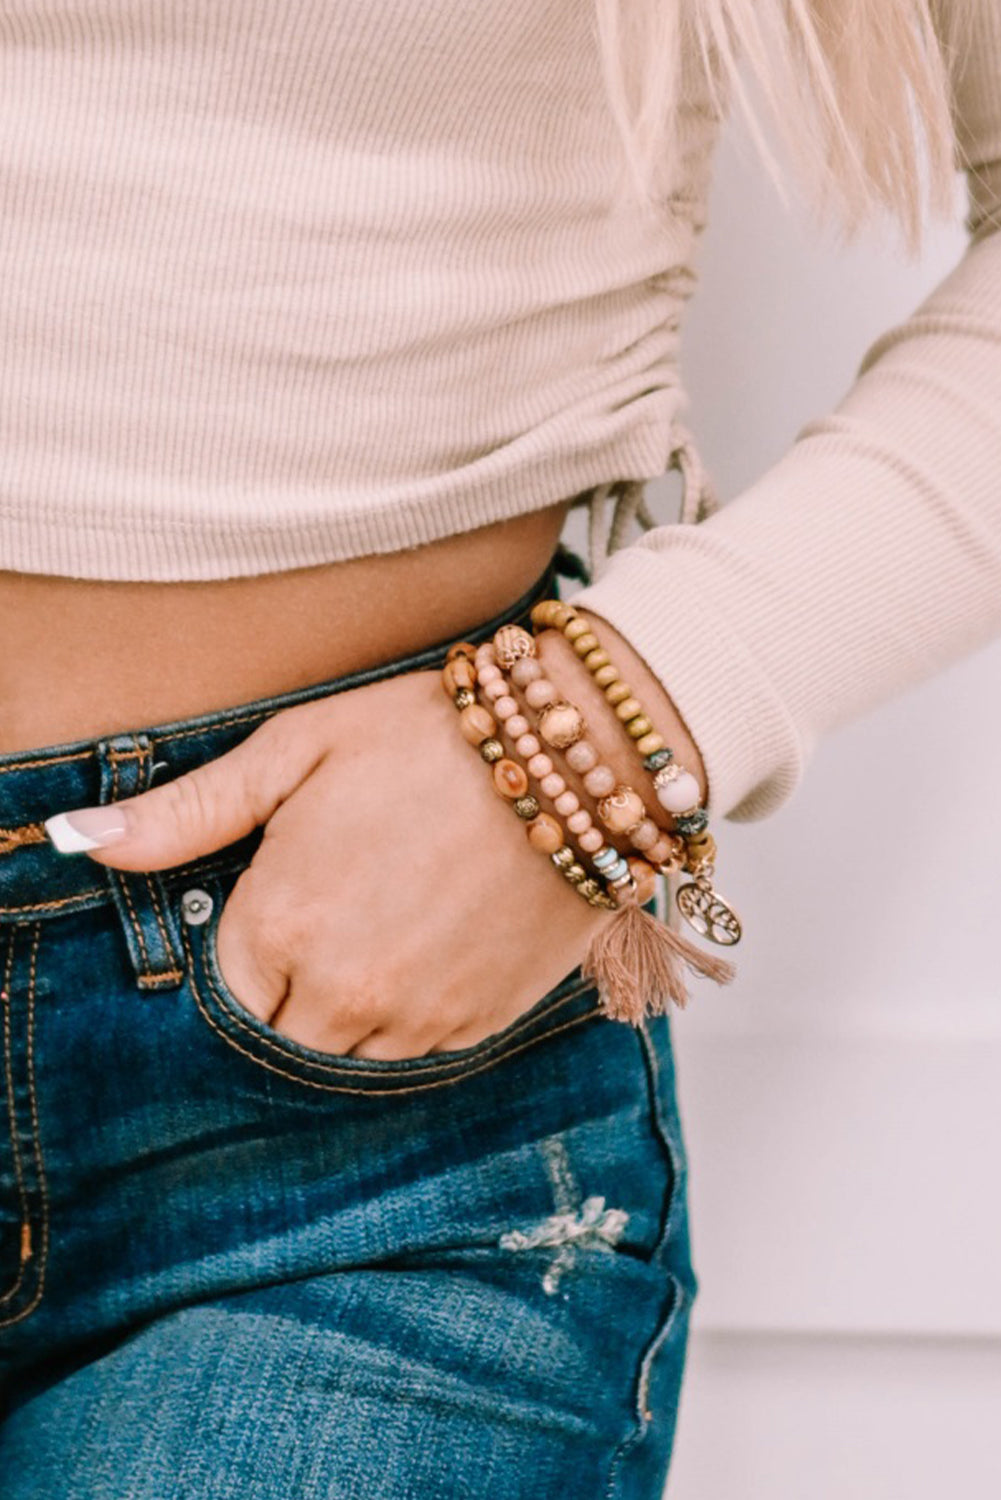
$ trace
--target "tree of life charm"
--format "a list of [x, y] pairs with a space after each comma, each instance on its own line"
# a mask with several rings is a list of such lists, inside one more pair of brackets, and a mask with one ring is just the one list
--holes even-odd
[[714, 889], [707, 874], [703, 873], [677, 890], [676, 903], [683, 917], [698, 934], [722, 946], [732, 946], [739, 942], [742, 934], [741, 924], [736, 912]]

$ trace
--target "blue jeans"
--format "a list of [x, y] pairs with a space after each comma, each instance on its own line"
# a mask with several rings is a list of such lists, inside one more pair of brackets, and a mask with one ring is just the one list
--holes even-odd
[[[222, 754], [283, 707], [444, 660], [443, 645], [359, 674], [181, 722], [0, 757], [0, 979], [3, 991], [3, 1110], [0, 1120], [0, 1486], [5, 1500], [460, 1500], [660, 1499], [670, 1459], [692, 1296], [683, 1151], [666, 1017], [637, 1028], [603, 1018], [596, 994], [575, 969], [514, 1023], [470, 1048], [392, 1062], [317, 1053], [272, 1031], [228, 993], [215, 958], [215, 925], [228, 894], [260, 842], [260, 831], [216, 853], [160, 874], [124, 874], [52, 850], [37, 827], [51, 812], [132, 795]], [[518, 619], [556, 586], [554, 566], [501, 618]], [[491, 635], [500, 617], [467, 632], [474, 641]]]

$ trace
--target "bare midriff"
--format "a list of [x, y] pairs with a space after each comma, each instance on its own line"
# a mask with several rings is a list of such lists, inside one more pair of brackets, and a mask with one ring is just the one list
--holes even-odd
[[508, 608], [539, 576], [554, 552], [571, 500], [532, 513], [407, 551], [245, 578], [203, 582], [104, 582], [0, 571], [0, 753], [44, 747], [190, 717], [319, 683], [394, 659], [459, 635]]

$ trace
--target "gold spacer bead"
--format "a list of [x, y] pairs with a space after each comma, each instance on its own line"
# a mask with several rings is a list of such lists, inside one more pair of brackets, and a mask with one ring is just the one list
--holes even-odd
[[584, 867], [575, 862], [564, 868], [562, 872], [567, 880], [574, 885], [580, 885], [587, 877], [587, 873]]
[[453, 696], [453, 701], [456, 708], [460, 711], [476, 702], [475, 692], [471, 689], [466, 687], [462, 687], [455, 692]]
[[628, 697], [615, 704], [615, 712], [618, 719], [625, 724], [643, 712], [642, 704], [634, 697]]
[[644, 757], [662, 749], [666, 748], [664, 738], [654, 730], [637, 741], [636, 748], [637, 752]]
[[566, 868], [576, 862], [574, 851], [570, 846], [564, 844], [550, 856], [552, 860], [561, 870]]
[[616, 681], [605, 689], [606, 699], [613, 707], [632, 696], [632, 689], [625, 683], [621, 681]]
[[593, 904], [595, 904], [595, 898], [601, 895], [601, 887], [597, 880], [592, 877], [588, 877], [578, 885], [578, 890]]
[[610, 659], [607, 652], [599, 646], [588, 653], [584, 658], [584, 664], [587, 669], [593, 673], [600, 668], [610, 664]]
[[638, 741], [654, 729], [651, 722], [643, 713], [629, 721], [626, 725], [627, 734], [633, 739]]
[[599, 687], [604, 689], [616, 682], [619, 678], [619, 673], [617, 668], [610, 663], [601, 667], [594, 674], [595, 681]]
[[573, 649], [578, 656], [583, 659], [592, 651], [599, 648], [600, 644], [597, 637], [592, 632], [586, 632], [573, 640]]
[[574, 616], [568, 620], [568, 622], [563, 628], [563, 633], [569, 641], [573, 642], [585, 634], [590, 632], [590, 628], [586, 621]]

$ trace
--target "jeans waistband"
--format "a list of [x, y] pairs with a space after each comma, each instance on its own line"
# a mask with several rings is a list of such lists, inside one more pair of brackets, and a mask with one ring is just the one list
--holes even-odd
[[[110, 901], [142, 899], [156, 909], [160, 888], [211, 870], [234, 869], [249, 859], [263, 835], [260, 829], [217, 853], [152, 876], [114, 872], [84, 857], [60, 855], [47, 840], [41, 823], [54, 813], [131, 797], [226, 753], [274, 713], [297, 704], [410, 671], [437, 668], [454, 638], [379, 665], [303, 688], [186, 719], [114, 733], [109, 736], [0, 755], [0, 924], [69, 915]], [[579, 577], [580, 560], [561, 544], [536, 582], [503, 612], [461, 633], [474, 644], [489, 638], [504, 622], [528, 623], [533, 603], [558, 593], [557, 576]]]

